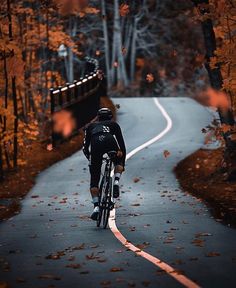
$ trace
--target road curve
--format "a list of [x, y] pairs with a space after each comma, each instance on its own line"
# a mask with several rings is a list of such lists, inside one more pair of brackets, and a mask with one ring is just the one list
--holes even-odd
[[[86, 161], [80, 151], [70, 158], [58, 163], [40, 174], [36, 184], [29, 195], [24, 199], [22, 213], [0, 225], [0, 266], [0, 280], [8, 282], [13, 287], [161, 287], [183, 287], [178, 281], [151, 263], [129, 251], [116, 239], [110, 230], [97, 229], [92, 221], [87, 217], [91, 211], [90, 197], [88, 191], [89, 178]], [[210, 215], [206, 206], [195, 198], [181, 191], [172, 171], [174, 166], [182, 159], [200, 147], [204, 141], [200, 130], [212, 121], [209, 112], [190, 99], [176, 98], [160, 99], [161, 104], [171, 117], [173, 124], [171, 131], [152, 145], [136, 154], [127, 163], [126, 172], [122, 180], [123, 185], [121, 199], [117, 204], [116, 225], [125, 238], [148, 253], [170, 265], [175, 269], [183, 271], [186, 276], [203, 287], [233, 287], [235, 283], [236, 231], [216, 222]], [[120, 106], [119, 121], [123, 129], [129, 151], [133, 150], [162, 132], [166, 126], [166, 120], [151, 98], [129, 98], [127, 99], [114, 99]], [[163, 156], [163, 150], [167, 150], [172, 154], [166, 160]], [[132, 181], [137, 177], [140, 181]]]

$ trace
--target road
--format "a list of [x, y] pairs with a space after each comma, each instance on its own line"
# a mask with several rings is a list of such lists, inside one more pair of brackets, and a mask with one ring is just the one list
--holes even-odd
[[[128, 249], [118, 241], [110, 229], [105, 230], [96, 228], [94, 223], [89, 218], [92, 208], [90, 196], [88, 192], [89, 178], [86, 161], [81, 151], [56, 164], [39, 175], [35, 187], [22, 202], [23, 206], [20, 214], [0, 225], [0, 279], [10, 284], [10, 287], [25, 287], [29, 288], [58, 287], [68, 288], [83, 287], [185, 287], [170, 273], [166, 273], [152, 263]], [[121, 199], [116, 203], [116, 217], [115, 222], [120, 232], [127, 240], [138, 248], [159, 259], [184, 275], [190, 280], [202, 287], [234, 287], [236, 282], [236, 231], [215, 221], [206, 207], [201, 201], [181, 190], [173, 172], [175, 165], [182, 159], [202, 146], [204, 138], [200, 130], [212, 121], [211, 114], [205, 109], [192, 100], [183, 98], [159, 98], [159, 102], [172, 121], [172, 128], [153, 144], [140, 151], [127, 161], [126, 173], [123, 175]], [[118, 98], [113, 101], [121, 106], [118, 118], [123, 130], [129, 152], [163, 132], [167, 126], [166, 118], [151, 98]], [[166, 149], [171, 153], [167, 159], [162, 155]]]

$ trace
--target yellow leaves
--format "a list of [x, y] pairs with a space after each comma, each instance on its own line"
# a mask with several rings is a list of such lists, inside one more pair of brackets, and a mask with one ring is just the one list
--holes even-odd
[[130, 12], [129, 5], [125, 4], [121, 4], [120, 9], [120, 16], [124, 17], [128, 15]]

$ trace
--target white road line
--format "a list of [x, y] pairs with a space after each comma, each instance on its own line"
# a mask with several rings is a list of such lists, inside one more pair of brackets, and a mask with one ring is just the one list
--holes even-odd
[[[109, 226], [111, 230], [117, 239], [126, 247], [134, 252], [138, 255], [144, 258], [149, 261], [163, 270], [176, 280], [186, 287], [191, 288], [199, 288], [200, 286], [188, 278], [184, 275], [178, 272], [172, 267], [166, 263], [157, 258], [150, 254], [140, 249], [128, 241], [122, 234], [119, 230], [116, 225], [115, 217], [116, 213], [115, 209], [113, 209], [110, 214], [109, 222]], [[153, 98], [155, 104], [161, 112], [163, 116], [167, 122], [166, 128], [160, 133], [156, 136], [133, 150], [127, 154], [126, 160], [129, 159], [140, 151], [151, 145], [162, 138], [164, 136], [171, 130], [172, 126], [172, 121], [170, 117], [163, 107], [156, 98]]]

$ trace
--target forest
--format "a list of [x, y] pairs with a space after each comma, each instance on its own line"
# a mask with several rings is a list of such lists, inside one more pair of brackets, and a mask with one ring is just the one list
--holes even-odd
[[170, 97], [187, 96], [197, 98], [205, 104], [213, 106], [219, 109], [225, 132], [233, 130], [236, 105], [235, 95], [236, 91], [236, 73], [235, 40], [236, 36], [235, 1], [226, 0], [172, 1], [141, 0], [137, 1], [110, 1], [62, 0], [58, 1], [48, 0], [39, 1], [29, 0], [0, 0], [0, 67], [0, 116], [1, 141], [0, 150], [0, 171], [7, 170], [26, 163], [22, 151], [34, 141], [42, 141], [49, 135], [45, 135], [45, 124], [50, 118], [50, 89], [62, 86], [84, 76], [87, 72], [86, 56], [97, 59], [101, 68], [105, 73], [107, 82], [108, 94], [112, 96], [156, 96]]

